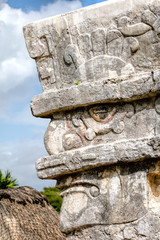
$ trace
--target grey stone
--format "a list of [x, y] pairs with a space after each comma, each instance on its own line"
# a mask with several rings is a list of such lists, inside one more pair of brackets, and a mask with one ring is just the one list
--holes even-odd
[[147, 24], [151, 26], [153, 26], [156, 21], [157, 18], [155, 14], [148, 9], [144, 11], [142, 15], [142, 21], [143, 21]]
[[42, 179], [52, 178], [56, 178], [67, 173], [73, 173], [77, 171], [81, 171], [84, 169], [92, 168], [105, 165], [113, 164], [119, 162], [127, 162], [140, 161], [144, 159], [151, 158], [153, 159], [158, 157], [160, 153], [160, 149], [159, 147], [160, 143], [159, 138], [155, 138], [145, 139], [125, 141], [116, 142], [108, 144], [101, 145], [99, 146], [86, 148], [78, 150], [72, 150], [72, 151], [46, 157], [42, 157], [37, 161], [36, 166], [38, 177]]
[[[65, 232], [67, 232], [83, 226], [99, 224], [106, 224], [108, 225], [113, 224], [124, 223], [134, 221], [138, 219], [143, 217], [146, 213], [148, 208], [147, 201], [147, 187], [146, 174], [145, 169], [141, 169], [141, 172], [137, 173], [134, 169], [136, 164], [135, 162], [134, 165], [130, 166], [118, 165], [120, 166], [105, 167], [94, 170], [84, 172], [79, 174], [75, 174], [73, 180], [64, 192], [62, 192], [63, 197], [64, 205], [61, 212], [60, 219], [61, 229]], [[139, 192], [136, 191], [137, 187], [139, 188]], [[98, 188], [100, 193], [98, 195]]]
[[78, 39], [78, 44], [80, 51], [81, 54], [84, 59], [89, 59], [93, 56], [92, 51], [92, 47], [91, 38], [89, 34], [81, 34]]
[[[151, 240], [151, 239], [155, 240], [159, 240], [159, 232], [158, 234], [159, 226], [155, 232], [154, 225], [157, 226], [159, 223], [159, 219], [157, 219], [155, 215], [148, 214], [141, 219], [143, 220], [136, 221], [132, 223], [124, 224], [108, 225], [90, 226], [87, 228], [81, 229], [74, 232], [74, 236], [71, 232], [68, 236], [67, 239], [71, 240], [76, 239], [76, 240], [87, 239], [98, 240], [96, 239], [105, 240]], [[148, 228], [149, 232], [148, 236], [142, 234], [142, 235], [137, 232], [137, 228], [142, 222], [146, 225], [148, 223], [149, 223]], [[96, 238], [98, 237], [97, 233], [99, 233], [101, 238]], [[143, 230], [144, 226], [142, 226]]]
[[[159, 36], [159, 17], [150, 11], [148, 3], [150, 3], [149, 0], [144, 3], [139, 0], [132, 4], [132, 1], [128, 2], [127, 7], [121, 7], [122, 1], [116, 3], [117, 5], [116, 10], [113, 4], [109, 3], [103, 6], [95, 7], [87, 11], [88, 16], [85, 16], [85, 10], [82, 9], [71, 14], [67, 14], [42, 21], [32, 24], [27, 25], [24, 29], [24, 33], [27, 47], [32, 58], [41, 60], [43, 57], [53, 58], [53, 72], [55, 72], [55, 84], [50, 84], [46, 81], [42, 82], [44, 92], [57, 89], [64, 89], [71, 86], [72, 83], [79, 81], [79, 83], [88, 81], [88, 77], [86, 75], [95, 68], [90, 65], [97, 65], [100, 70], [98, 75], [102, 72], [102, 67], [108, 71], [112, 71], [112, 75], [110, 72], [105, 77], [115, 76], [116, 70], [113, 70], [114, 63], [102, 65], [104, 60], [108, 62], [113, 61], [109, 58], [102, 58], [107, 56], [118, 57], [127, 62], [131, 63], [135, 57], [142, 59], [142, 54], [145, 55], [145, 63], [150, 61], [150, 67], [147, 71], [152, 70], [152, 66], [155, 62], [159, 62], [159, 58], [155, 55], [159, 48]], [[148, 47], [146, 54], [144, 51], [143, 45], [145, 41], [144, 40], [147, 34], [156, 35], [147, 42]], [[91, 80], [98, 79], [94, 71], [93, 74], [90, 73]], [[129, 9], [133, 14], [127, 17]], [[157, 43], [152, 42], [157, 35]], [[137, 65], [134, 72], [138, 72], [138, 67]], [[153, 55], [151, 48], [155, 51], [154, 57]], [[130, 71], [125, 73], [130, 76]], [[95, 20], [95, 16], [99, 16], [99, 18]], [[97, 56], [101, 56], [101, 58], [93, 58]], [[80, 65], [82, 69], [76, 69]], [[143, 7], [148, 8], [144, 11]], [[152, 5], [155, 5], [154, 0]], [[142, 65], [143, 70], [146, 70]], [[127, 35], [129, 38], [125, 39]], [[45, 72], [45, 65], [43, 69]], [[106, 21], [106, 15], [107, 17], [107, 24]]]
[[24, 27], [24, 34], [29, 54], [36, 62], [43, 93], [33, 98], [31, 102], [31, 109], [34, 116], [50, 118], [51, 119], [44, 138], [45, 147], [50, 156], [42, 157], [36, 162], [37, 176], [42, 179], [57, 179], [57, 187], [62, 189], [63, 202], [60, 217], [61, 230], [67, 234], [67, 240], [79, 240], [83, 239], [100, 240], [160, 240], [160, 234], [160, 102], [160, 0], [118, 0], [114, 1], [110, 0], [90, 7], [81, 9], [76, 11], [29, 24]]
[[106, 54], [106, 43], [105, 38], [106, 40], [105, 31], [104, 29], [98, 29], [94, 31], [91, 34], [91, 38], [93, 49], [93, 55], [95, 56], [102, 55]]
[[123, 42], [123, 37], [120, 31], [115, 28], [116, 29], [109, 29], [107, 33], [107, 38], [106, 38], [108, 49], [108, 55], [120, 57], [122, 52]]
[[[155, 77], [153, 80], [152, 73], [148, 74], [144, 74], [136, 75], [131, 76], [127, 81], [126, 76], [122, 77], [122, 81], [116, 79], [104, 80], [99, 82], [93, 83], [88, 83], [80, 84], [76, 86], [72, 86], [68, 89], [54, 92], [48, 92], [41, 94], [43, 95], [38, 95], [33, 98], [31, 102], [31, 107], [33, 115], [39, 117], [50, 117], [53, 112], [62, 110], [71, 109], [78, 107], [95, 103], [110, 102], [128, 101], [145, 98], [147, 96], [153, 96], [157, 95], [160, 91], [160, 84], [159, 80], [155, 81]], [[159, 71], [156, 73], [159, 74]]]
[[[66, 136], [68, 140], [70, 139], [70, 146], [69, 150], [76, 148], [102, 144], [100, 143], [108, 141], [111, 142], [116, 141], [122, 139], [138, 139], [144, 137], [146, 137], [151, 134], [154, 136], [155, 132], [154, 129], [158, 128], [158, 123], [155, 122], [159, 119], [159, 115], [156, 108], [159, 98], [152, 98], [148, 100], [135, 101], [134, 104], [123, 103], [119, 104], [117, 103], [96, 105], [84, 108], [80, 110], [69, 111], [56, 115], [54, 113], [53, 117], [45, 134], [45, 145], [47, 150], [50, 155], [61, 152], [65, 151], [66, 147]], [[71, 147], [72, 145], [75, 147]]]
[[124, 36], [138, 36], [146, 33], [146, 32], [151, 30], [152, 28], [150, 26], [143, 23], [137, 23], [139, 24], [130, 25], [122, 27], [119, 28], [119, 29]]

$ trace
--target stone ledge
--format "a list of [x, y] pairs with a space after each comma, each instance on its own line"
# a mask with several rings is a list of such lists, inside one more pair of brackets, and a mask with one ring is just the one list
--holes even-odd
[[160, 69], [152, 73], [138, 74], [130, 76], [128, 81], [123, 79], [123, 78], [115, 80], [115, 83], [107, 79], [97, 82], [92, 83], [90, 82], [78, 85], [79, 86], [73, 86], [67, 89], [63, 89], [58, 91], [49, 91], [42, 94], [34, 97], [31, 102], [31, 106], [32, 114], [37, 117], [49, 117], [53, 114], [51, 113], [62, 110], [69, 110], [73, 109], [77, 107], [85, 106], [98, 103], [110, 102], [127, 101], [131, 101], [139, 99], [142, 99], [146, 97], [153, 96], [160, 92]]
[[75, 172], [97, 167], [99, 166], [108, 165], [120, 162], [132, 162], [139, 161], [150, 158], [154, 159], [160, 157], [160, 136], [155, 136], [157, 137], [143, 138], [136, 140], [129, 140], [117, 141], [113, 143], [105, 144], [94, 147], [86, 147], [79, 150], [74, 150], [70, 151], [60, 154], [41, 158], [37, 161], [36, 166], [38, 177], [42, 179], [47, 179], [56, 178], [63, 175], [71, 173], [75, 173]]

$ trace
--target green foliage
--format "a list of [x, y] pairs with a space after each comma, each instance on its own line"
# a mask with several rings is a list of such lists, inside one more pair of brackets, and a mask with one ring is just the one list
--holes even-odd
[[78, 85], [79, 85], [79, 81], [78, 81], [73, 84]]
[[56, 211], [60, 212], [61, 207], [62, 203], [62, 199], [60, 195], [60, 193], [61, 191], [55, 187], [45, 187], [41, 193], [42, 194], [47, 198], [49, 202], [56, 210]]
[[14, 188], [18, 186], [18, 183], [16, 179], [13, 179], [13, 177], [11, 177], [11, 173], [7, 170], [4, 176], [1, 170], [0, 171], [0, 189]]

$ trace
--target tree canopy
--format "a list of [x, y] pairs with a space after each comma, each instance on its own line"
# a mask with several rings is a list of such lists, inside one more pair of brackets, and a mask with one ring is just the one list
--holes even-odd
[[56, 210], [56, 211], [60, 212], [61, 207], [62, 203], [62, 199], [60, 195], [60, 193], [61, 191], [55, 187], [45, 187], [43, 191], [41, 191], [41, 195], [42, 194], [47, 198], [50, 203]]
[[12, 177], [10, 171], [7, 170], [5, 173], [5, 174], [4, 176], [1, 170], [0, 171], [0, 189], [14, 188], [18, 186], [18, 184], [17, 180]]

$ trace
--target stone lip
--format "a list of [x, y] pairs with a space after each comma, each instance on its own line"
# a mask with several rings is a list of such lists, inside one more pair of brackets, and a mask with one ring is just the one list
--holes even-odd
[[[159, 215], [155, 213], [149, 212], [148, 213], [137, 221], [126, 223], [108, 225], [104, 224], [91, 225], [87, 227], [79, 229], [67, 235], [67, 240], [81, 240], [85, 239], [85, 236], [90, 236], [90, 239], [94, 240], [101, 239], [99, 240], [104, 240], [111, 239], [109, 240], [118, 239], [122, 239], [120, 240], [128, 239], [132, 239], [136, 240], [140, 239], [147, 240], [145, 239], [159, 240], [160, 224]], [[133, 215], [131, 210], [129, 215]], [[134, 204], [137, 206], [139, 205]], [[118, 236], [119, 238], [116, 237]]]
[[41, 158], [37, 161], [36, 166], [38, 177], [42, 179], [48, 179], [57, 178], [63, 175], [73, 173], [84, 170], [101, 166], [108, 165], [120, 162], [131, 162], [140, 161], [151, 158], [151, 159], [160, 158], [160, 136], [159, 136], [130, 140], [118, 141], [111, 143], [101, 145], [94, 147], [85, 147], [78, 150], [73, 150], [60, 154]]
[[104, 79], [98, 82], [90, 83], [92, 82], [85, 83], [65, 89], [53, 91], [49, 91], [42, 94], [34, 97], [31, 102], [31, 106], [32, 114], [37, 117], [51, 117], [53, 112], [64, 110], [70, 110], [78, 107], [85, 106], [93, 104], [102, 103], [116, 102], [121, 101], [131, 101], [145, 98], [151, 96], [157, 95], [160, 91], [160, 70], [155, 70], [157, 71], [146, 73], [140, 74], [136, 74], [129, 76], [124, 76], [118, 79]]

